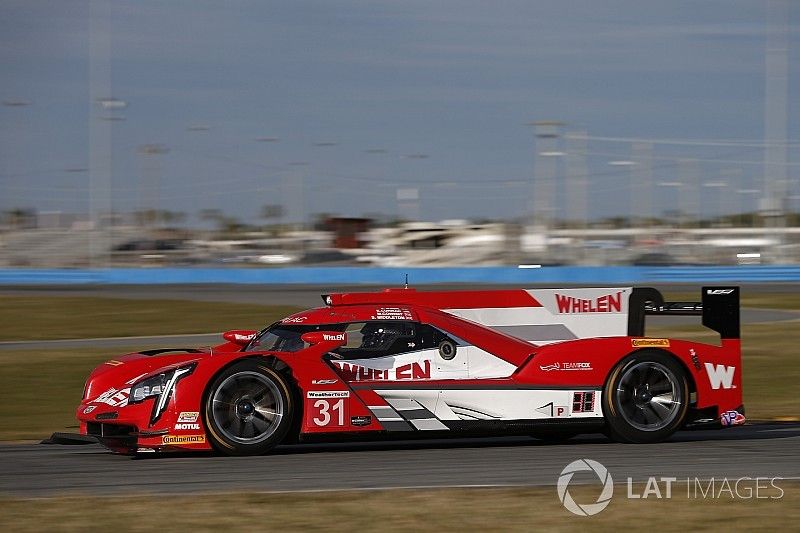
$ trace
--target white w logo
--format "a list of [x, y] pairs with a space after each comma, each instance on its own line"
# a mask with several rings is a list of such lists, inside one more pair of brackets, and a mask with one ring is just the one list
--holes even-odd
[[710, 382], [712, 389], [718, 389], [721, 387], [725, 389], [731, 389], [733, 386], [733, 381], [735, 370], [735, 366], [716, 365], [709, 363], [704, 363]]

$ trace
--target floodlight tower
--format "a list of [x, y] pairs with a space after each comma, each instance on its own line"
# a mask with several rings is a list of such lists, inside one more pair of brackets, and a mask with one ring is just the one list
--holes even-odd
[[787, 202], [787, 185], [788, 89], [789, 64], [788, 59], [789, 35], [789, 0], [767, 0], [767, 46], [765, 54], [766, 74], [765, 87], [764, 142], [765, 140], [763, 196], [761, 203], [760, 210], [767, 226], [776, 227], [784, 227]]
[[533, 219], [534, 225], [543, 227], [546, 233], [553, 225], [556, 213], [556, 178], [558, 170], [558, 159], [566, 154], [560, 150], [561, 130], [565, 124], [558, 121], [538, 121], [531, 123], [535, 128], [535, 150], [533, 198]]

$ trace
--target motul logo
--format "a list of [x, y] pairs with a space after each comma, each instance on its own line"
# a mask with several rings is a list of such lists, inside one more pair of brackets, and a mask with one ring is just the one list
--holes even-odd
[[611, 294], [592, 299], [582, 299], [564, 295], [556, 294], [555, 295], [559, 313], [606, 313], [621, 312], [622, 306], [622, 291], [615, 294]]
[[716, 365], [709, 363], [704, 363], [705, 368], [708, 375], [711, 387], [716, 390], [721, 388], [726, 389], [734, 388], [733, 382], [735, 371], [735, 366]]

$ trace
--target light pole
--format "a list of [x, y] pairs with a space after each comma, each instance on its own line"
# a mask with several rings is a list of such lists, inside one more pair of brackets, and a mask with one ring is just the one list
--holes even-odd
[[566, 187], [568, 199], [567, 208], [570, 212], [568, 218], [575, 221], [579, 229], [584, 229], [588, 227], [588, 171], [586, 159], [587, 155], [587, 131], [577, 131], [564, 136], [567, 144], [566, 157]]
[[[717, 219], [717, 227], [722, 227], [722, 217], [723, 193], [722, 189], [727, 187], [729, 183], [722, 181], [716, 181], [712, 182], [703, 182], [702, 187], [708, 190], [715, 194], [717, 202], [715, 215]], [[709, 222], [710, 227], [714, 227], [713, 218]]]
[[[752, 198], [760, 198], [763, 192], [759, 189], [749, 188], [736, 189], [737, 196], [738, 195], [740, 211], [743, 225], [744, 225], [744, 217], [745, 211], [744, 205], [748, 196]], [[755, 229], [756, 221], [756, 214], [759, 212], [758, 209], [754, 209], [751, 213], [751, 220], [750, 227]]]
[[696, 186], [699, 181], [699, 174], [697, 161], [693, 159], [681, 159], [679, 162], [679, 172], [682, 185], [680, 189], [680, 199], [681, 209], [684, 213], [685, 223], [687, 227], [691, 226], [698, 214], [697, 188]]
[[304, 226], [305, 214], [305, 182], [308, 164], [307, 162], [293, 162], [288, 165], [297, 169], [297, 171], [289, 181], [284, 183], [283, 197], [286, 204], [286, 210], [290, 217], [294, 216], [298, 218], [301, 230]]
[[[764, 135], [765, 145], [763, 197], [760, 210], [767, 226], [785, 227], [788, 152], [787, 147], [788, 128], [789, 54], [789, 0], [767, 0], [767, 39], [765, 55], [765, 79]], [[782, 233], [778, 237], [782, 242]], [[779, 252], [783, 248], [778, 246]]]
[[[112, 97], [111, 68], [111, 3], [100, 0], [92, 0], [89, 6], [89, 94], [90, 103], [89, 124], [89, 216], [91, 225], [88, 254], [90, 267], [107, 266], [110, 261], [111, 246], [110, 227], [104, 229], [102, 222], [103, 215], [111, 213], [112, 155], [112, 121], [104, 120], [104, 117], [114, 117], [114, 110], [124, 109], [128, 104], [123, 101]], [[112, 113], [109, 115], [100, 115], [98, 111]]]
[[675, 211], [677, 212], [676, 224], [679, 228], [683, 214], [680, 205], [680, 190], [683, 186], [681, 182], [675, 181], [663, 181], [658, 183], [657, 182], [657, 186], [669, 189], [673, 189], [676, 190], [679, 197], [676, 203], [676, 207]]
[[553, 224], [556, 204], [556, 178], [558, 167], [558, 158], [567, 154], [559, 149], [561, 130], [565, 124], [560, 121], [548, 121], [529, 122], [535, 129], [535, 150], [533, 194], [533, 211], [532, 221], [535, 226], [540, 226], [544, 234], [545, 244], [547, 240], [547, 233]]
[[[154, 226], [158, 227], [161, 214], [159, 208], [160, 204], [161, 168], [158, 157], [169, 153], [169, 148], [162, 144], [146, 144], [139, 147], [138, 152], [143, 158], [142, 200], [146, 195], [145, 191], [149, 191], [148, 202], [143, 202], [142, 209], [143, 216], [146, 216], [146, 223], [152, 231]], [[147, 211], [151, 211], [148, 217]]]
[[[398, 212], [397, 217], [401, 218], [405, 213], [412, 222], [419, 222], [421, 218], [420, 201], [420, 191], [419, 187], [398, 187], [396, 191], [397, 208]], [[416, 161], [429, 159], [430, 155], [423, 153], [414, 153], [401, 156], [403, 159]]]
[[633, 227], [635, 224], [636, 213], [634, 208], [635, 200], [634, 188], [637, 186], [636, 181], [635, 167], [639, 166], [637, 162], [629, 160], [616, 160], [614, 161], [609, 161], [607, 165], [618, 167], [626, 167], [630, 169], [629, 177], [628, 198], [629, 202], [628, 217], [628, 227]]

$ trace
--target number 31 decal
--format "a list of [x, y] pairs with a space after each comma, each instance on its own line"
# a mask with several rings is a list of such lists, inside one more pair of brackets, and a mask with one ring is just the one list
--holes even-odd
[[344, 399], [333, 400], [329, 399], [319, 399], [313, 402], [313, 409], [310, 413], [315, 416], [311, 419], [316, 426], [344, 426], [345, 420], [345, 403]]

